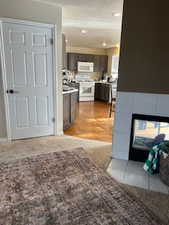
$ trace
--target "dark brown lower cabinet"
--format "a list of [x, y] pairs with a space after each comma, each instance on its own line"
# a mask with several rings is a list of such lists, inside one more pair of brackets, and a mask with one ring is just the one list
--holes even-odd
[[63, 128], [64, 130], [70, 127], [70, 94], [68, 93], [69, 94], [64, 94], [63, 97]]
[[95, 100], [99, 100], [101, 97], [101, 83], [96, 83], [95, 86]]
[[77, 100], [78, 92], [73, 92], [75, 93], [67, 93], [63, 95], [63, 129], [65, 130], [69, 128], [74, 122], [76, 118], [76, 114]]
[[74, 123], [74, 122], [76, 118], [76, 113], [77, 99], [77, 93], [73, 93], [72, 95], [71, 93], [71, 100], [70, 98], [71, 103], [71, 107], [69, 108], [71, 108], [71, 112], [70, 119], [71, 124]]
[[95, 86], [95, 100], [99, 100], [107, 102], [109, 102], [110, 95], [111, 91], [111, 85], [107, 83], [96, 83]]
[[[79, 90], [80, 85], [78, 84], [80, 83], [69, 83], [68, 86], [71, 87], [72, 87]], [[77, 101], [79, 101], [79, 93], [78, 91], [77, 97]]]

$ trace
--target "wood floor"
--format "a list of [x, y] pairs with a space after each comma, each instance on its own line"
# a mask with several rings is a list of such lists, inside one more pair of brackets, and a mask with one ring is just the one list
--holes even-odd
[[112, 113], [112, 118], [109, 118], [109, 108], [108, 104], [103, 102], [96, 101], [94, 102], [81, 102], [78, 104], [77, 111], [77, 118], [74, 124], [68, 129], [65, 132], [66, 135], [74, 136], [84, 138], [108, 142], [112, 142], [112, 129], [114, 121], [114, 113]]

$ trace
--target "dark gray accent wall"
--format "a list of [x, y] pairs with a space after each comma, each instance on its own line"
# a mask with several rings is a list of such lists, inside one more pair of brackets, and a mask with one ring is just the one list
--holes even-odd
[[169, 0], [139, 0], [141, 1], [133, 0], [124, 0], [123, 21], [120, 59], [119, 72], [118, 91], [134, 92], [155, 93], [162, 93], [169, 94], [169, 10]]

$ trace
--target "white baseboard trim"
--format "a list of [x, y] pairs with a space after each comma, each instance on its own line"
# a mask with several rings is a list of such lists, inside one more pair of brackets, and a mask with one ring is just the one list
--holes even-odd
[[8, 142], [8, 139], [6, 138], [0, 138], [0, 142]]

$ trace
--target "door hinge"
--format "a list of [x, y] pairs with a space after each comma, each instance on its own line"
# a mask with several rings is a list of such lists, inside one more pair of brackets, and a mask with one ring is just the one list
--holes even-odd
[[55, 122], [55, 118], [53, 116], [52, 121], [54, 124]]
[[53, 45], [54, 41], [52, 37], [50, 40], [51, 45]]

